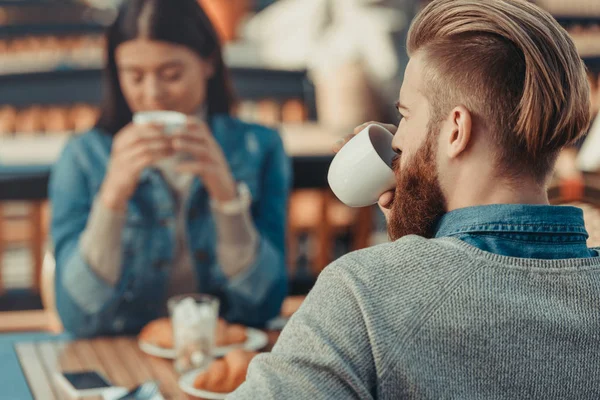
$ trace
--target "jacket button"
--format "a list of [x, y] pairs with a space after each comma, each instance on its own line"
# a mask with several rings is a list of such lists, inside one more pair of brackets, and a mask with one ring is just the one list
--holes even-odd
[[125, 319], [121, 317], [116, 317], [118, 318], [115, 318], [112, 324], [113, 330], [117, 332], [121, 332], [125, 326]]
[[132, 302], [134, 299], [134, 295], [132, 291], [126, 291], [123, 296], [124, 300], [127, 302]]

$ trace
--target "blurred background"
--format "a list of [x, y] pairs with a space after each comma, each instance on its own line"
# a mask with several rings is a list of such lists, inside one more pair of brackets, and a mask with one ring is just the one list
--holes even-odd
[[[225, 45], [225, 56], [238, 97], [237, 114], [242, 119], [278, 127], [294, 164], [294, 190], [289, 204], [288, 259], [292, 294], [306, 293], [321, 270], [331, 261], [347, 252], [387, 240], [384, 222], [377, 209], [349, 209], [336, 200], [326, 186], [327, 167], [332, 158], [331, 148], [335, 141], [365, 121], [397, 122], [394, 106], [407, 60], [404, 50], [405, 33], [413, 16], [425, 2], [416, 0], [199, 0], [211, 17]], [[43, 285], [44, 255], [49, 244], [48, 229], [47, 185], [50, 168], [68, 138], [94, 126], [102, 96], [103, 30], [114, 18], [118, 0], [0, 0], [0, 311], [43, 310], [40, 289]], [[600, 142], [592, 141], [595, 130], [600, 141], [600, 125], [598, 121], [590, 130], [590, 139], [576, 144], [561, 155], [550, 195], [553, 202], [574, 202], [584, 208], [591, 233], [590, 243], [600, 245], [600, 216], [594, 204], [600, 197], [594, 172], [600, 164]], [[596, 116], [600, 102], [600, 0], [537, 0], [538, 4], [548, 9], [571, 34], [588, 68], [593, 112]]]

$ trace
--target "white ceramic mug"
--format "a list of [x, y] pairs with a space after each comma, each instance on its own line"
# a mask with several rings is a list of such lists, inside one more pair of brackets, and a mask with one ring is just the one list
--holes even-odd
[[144, 111], [142, 112], [138, 112], [133, 115], [133, 122], [136, 124], [149, 124], [154, 123], [163, 125], [163, 129], [166, 134], [172, 134], [177, 131], [183, 129], [186, 123], [188, 118], [185, 114], [174, 111]]
[[[133, 123], [140, 125], [156, 123], [162, 125], [162, 131], [167, 135], [172, 135], [183, 130], [186, 125], [188, 118], [185, 114], [174, 111], [144, 111], [142, 112], [138, 112], [133, 115]], [[160, 161], [154, 165], [159, 166], [161, 165], [166, 166], [172, 164], [176, 164], [190, 160], [191, 156], [183, 151], [170, 158]]]
[[392, 169], [392, 162], [397, 154], [393, 151], [392, 144], [393, 134], [383, 127], [376, 124], [371, 124], [351, 139], [339, 152], [331, 163], [328, 174], [328, 182], [334, 194], [345, 204], [351, 207], [363, 207], [375, 204], [383, 193], [394, 188], [396, 183], [394, 173]]

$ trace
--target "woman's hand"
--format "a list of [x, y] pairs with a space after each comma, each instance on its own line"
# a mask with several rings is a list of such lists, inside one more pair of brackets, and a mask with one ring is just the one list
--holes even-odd
[[[346, 143], [363, 130], [369, 125], [373, 124], [377, 124], [383, 127], [393, 134], [395, 134], [398, 128], [392, 124], [386, 124], [378, 122], [373, 121], [362, 124], [354, 129], [353, 133], [339, 140], [334, 146], [333, 150], [336, 154], [341, 150]], [[378, 204], [387, 221], [390, 212], [390, 208], [394, 198], [394, 190], [389, 191], [385, 192], [379, 197]]]
[[164, 134], [160, 126], [154, 125], [141, 125], [129, 124], [116, 134], [113, 144], [109, 166], [100, 193], [100, 198], [105, 207], [113, 210], [122, 211], [133, 194], [137, 186], [139, 178], [143, 170], [160, 160], [173, 154], [173, 150], [170, 138]]
[[233, 200], [237, 197], [236, 183], [230, 171], [229, 166], [221, 148], [214, 138], [208, 126], [204, 122], [191, 118], [187, 125], [187, 129], [183, 132], [175, 134], [173, 138], [173, 147], [175, 151], [185, 153], [190, 156], [191, 160], [183, 162], [178, 166], [177, 170], [182, 173], [189, 173], [197, 176], [202, 179], [210, 196], [213, 200], [221, 203]]

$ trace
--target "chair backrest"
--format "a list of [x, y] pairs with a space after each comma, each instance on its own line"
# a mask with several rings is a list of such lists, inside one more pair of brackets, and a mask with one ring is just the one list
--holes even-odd
[[589, 237], [587, 242], [589, 247], [600, 247], [600, 176], [595, 174], [585, 174], [582, 179], [568, 180], [563, 180], [558, 182], [549, 189], [548, 196], [551, 204], [560, 205], [568, 205], [578, 207], [583, 210], [584, 221]]
[[53, 332], [59, 333], [63, 330], [56, 308], [55, 299], [55, 270], [56, 264], [54, 256], [51, 251], [47, 250], [44, 257], [41, 275], [41, 297], [43, 306], [48, 318], [48, 329]]
[[548, 192], [548, 197], [551, 204], [562, 204], [574, 202], [584, 202], [600, 208], [600, 174], [596, 173], [585, 173], [579, 178], [557, 180], [550, 185]]
[[51, 252], [46, 252], [41, 275], [41, 294], [44, 310], [25, 310], [6, 312], [0, 312], [0, 332], [17, 332], [40, 331], [49, 331], [55, 333], [61, 333], [62, 327], [55, 307], [54, 296], [54, 279], [55, 265], [54, 258]]

